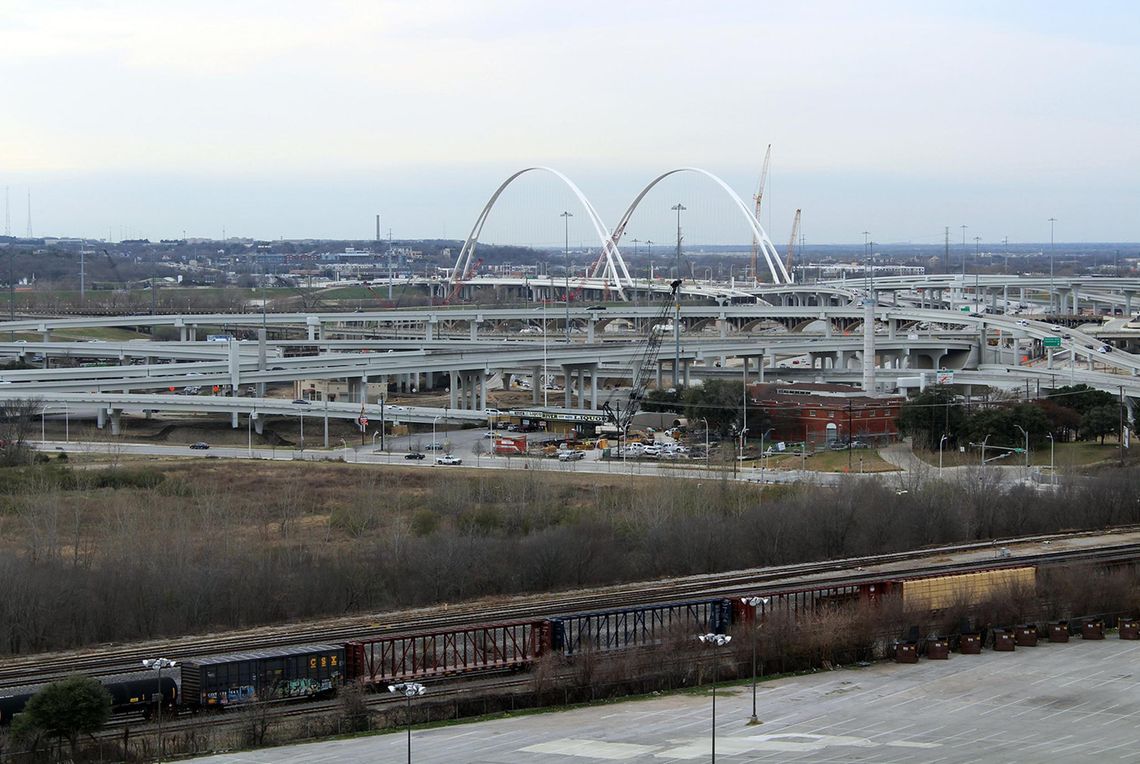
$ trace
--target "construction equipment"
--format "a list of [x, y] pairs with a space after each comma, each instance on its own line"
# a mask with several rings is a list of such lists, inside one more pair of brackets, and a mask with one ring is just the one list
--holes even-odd
[[443, 305], [449, 305], [453, 299], [457, 296], [469, 280], [474, 277], [478, 269], [483, 262], [483, 258], [477, 258], [463, 275], [456, 280], [450, 292], [441, 303]]
[[661, 344], [665, 333], [663, 329], [667, 321], [671, 321], [670, 313], [673, 309], [682, 280], [676, 279], [670, 283], [672, 299], [663, 302], [661, 308], [648, 325], [641, 349], [635, 358], [631, 369], [632, 383], [625, 408], [614, 411], [607, 400], [603, 405], [602, 410], [608, 421], [616, 427], [619, 434], [625, 433], [631, 421], [637, 413], [644, 398], [649, 381], [655, 372]]
[[[761, 213], [762, 201], [770, 164], [771, 144], [769, 144], [765, 154], [757, 192], [754, 196], [754, 215], [757, 222], [761, 220]], [[754, 233], [752, 243], [751, 266], [754, 285], [759, 283], [757, 267], [760, 244], [758, 239]]]
[[799, 230], [801, 215], [801, 210], [797, 209], [795, 213], [792, 229], [786, 256], [786, 262], [785, 267], [790, 275], [792, 268], [793, 256], [798, 232]]

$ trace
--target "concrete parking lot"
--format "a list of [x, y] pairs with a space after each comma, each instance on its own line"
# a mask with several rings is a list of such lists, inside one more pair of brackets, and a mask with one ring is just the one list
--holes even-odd
[[[716, 760], [727, 762], [940, 762], [951, 763], [1053, 761], [1140, 762], [1140, 641], [1122, 641], [1110, 636], [1107, 640], [1040, 645], [1010, 653], [984, 653], [910, 665], [887, 663], [761, 682], [758, 694], [759, 727], [746, 725], [751, 712], [751, 687], [746, 685], [723, 686], [716, 694]], [[709, 761], [711, 750], [711, 696], [706, 692], [694, 692], [423, 730], [413, 732], [413, 762], [491, 764]], [[406, 737], [402, 733], [201, 758], [204, 764], [238, 764], [405, 761]]]

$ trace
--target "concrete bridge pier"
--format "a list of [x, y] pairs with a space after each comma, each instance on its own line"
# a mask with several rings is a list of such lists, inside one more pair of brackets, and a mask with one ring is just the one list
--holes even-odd
[[99, 406], [97, 409], [97, 414], [96, 425], [98, 429], [104, 429], [106, 422], [106, 415], [107, 411], [105, 407]]
[[253, 429], [259, 436], [263, 434], [264, 428], [264, 418], [255, 412], [251, 415], [253, 423]]
[[532, 368], [531, 378], [532, 404], [536, 405], [540, 402], [541, 398], [542, 385], [544, 384], [541, 367], [536, 366]]
[[231, 414], [231, 425], [232, 429], [239, 429], [239, 412], [233, 411]]
[[111, 423], [112, 435], [117, 436], [121, 434], [121, 409], [111, 409]]

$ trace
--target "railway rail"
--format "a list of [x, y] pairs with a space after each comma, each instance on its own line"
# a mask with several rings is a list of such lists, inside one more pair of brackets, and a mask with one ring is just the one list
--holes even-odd
[[896, 553], [693, 576], [548, 595], [521, 596], [492, 602], [479, 601], [443, 610], [434, 607], [233, 632], [118, 645], [105, 645], [68, 651], [7, 658], [0, 670], [0, 687], [42, 683], [75, 673], [102, 676], [136, 670], [142, 659], [161, 655], [172, 659], [319, 642], [367, 640], [503, 621], [533, 620], [589, 611], [642, 606], [692, 598], [789, 591], [799, 588], [848, 586], [890, 578], [924, 577], [966, 571], [1038, 564], [1140, 559], [1140, 525], [1115, 530], [1045, 535], [963, 544]]

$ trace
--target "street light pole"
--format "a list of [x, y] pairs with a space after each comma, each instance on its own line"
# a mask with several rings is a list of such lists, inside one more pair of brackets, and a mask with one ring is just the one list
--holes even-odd
[[1029, 468], [1029, 435], [1026, 429], [1020, 425], [1015, 423], [1015, 427], [1023, 434], [1025, 443], [1024, 456], [1025, 467]]
[[435, 451], [436, 439], [436, 423], [441, 417], [437, 416], [432, 419], [432, 450]]
[[564, 249], [564, 253], [565, 263], [564, 267], [565, 279], [565, 338], [567, 343], [571, 342], [570, 331], [570, 322], [569, 305], [570, 301], [569, 282], [569, 275], [568, 228], [569, 218], [574, 216], [568, 211], [563, 211], [560, 216], [564, 219], [565, 238]]
[[1055, 293], [1054, 270], [1054, 225], [1057, 219], [1051, 216], [1048, 220], [1050, 224], [1050, 310], [1053, 311], [1053, 304]]
[[158, 715], [157, 724], [157, 737], [158, 743], [156, 757], [156, 762], [161, 762], [162, 758], [162, 723], [164, 694], [162, 688], [162, 671], [166, 668], [175, 668], [178, 662], [163, 658], [157, 658], [155, 659], [146, 659], [142, 660], [143, 666], [148, 669], [156, 669], [158, 676], [157, 711]]
[[710, 458], [709, 424], [706, 417], [701, 419], [705, 426], [705, 444], [706, 448], [705, 452], [706, 472], [709, 472]]
[[412, 759], [411, 754], [411, 737], [412, 725], [410, 711], [412, 698], [423, 695], [426, 690], [425, 686], [416, 682], [404, 682], [388, 686], [388, 692], [395, 694], [401, 694], [406, 698], [407, 720], [407, 763], [411, 764]]
[[1050, 441], [1050, 467], [1051, 485], [1055, 486], [1054, 450], [1055, 442], [1054, 437], [1052, 433], [1048, 433], [1047, 436]]
[[760, 442], [761, 477], [761, 484], [764, 485], [765, 467], [765, 455], [764, 440], [766, 435], [774, 431], [774, 428], [769, 428], [761, 434]]
[[[714, 664], [714, 674], [712, 686], [712, 714], [711, 737], [711, 763], [715, 764], [715, 752], [716, 702], [716, 669]], [[698, 639], [705, 644], [714, 647], [720, 647], [727, 646], [731, 641], [732, 637], [729, 635], [709, 633], [702, 635], [698, 635]]]
[[941, 437], [939, 445], [939, 470], [941, 471], [943, 467], [943, 445], [949, 437], [944, 433]]
[[753, 608], [752, 640], [752, 671], [753, 675], [752, 688], [752, 713], [749, 724], [754, 725], [762, 723], [758, 720], [757, 711], [757, 644], [758, 630], [760, 625], [758, 612], [758, 608], [762, 606], [766, 608], [770, 598], [754, 597], [742, 597], [740, 602]]

